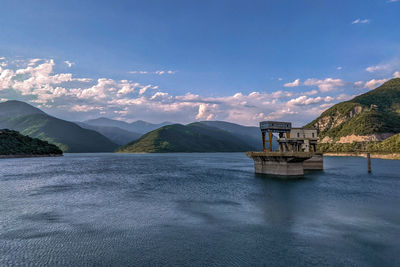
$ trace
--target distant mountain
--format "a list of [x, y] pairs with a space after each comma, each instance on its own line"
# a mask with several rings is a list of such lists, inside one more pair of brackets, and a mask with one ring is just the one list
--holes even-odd
[[110, 119], [102, 117], [103, 118], [100, 118], [84, 121], [84, 123], [89, 125], [96, 126], [119, 127], [118, 128], [126, 130], [131, 132], [143, 134], [154, 130], [164, 126], [172, 124], [173, 123], [168, 122], [164, 122], [159, 124], [155, 124], [147, 122], [140, 120], [130, 123], [125, 122], [123, 121]]
[[29, 115], [38, 114], [46, 114], [43, 111], [24, 102], [12, 100], [0, 103], [0, 120]]
[[19, 131], [21, 134], [47, 141], [58, 146], [65, 152], [110, 152], [115, 150], [119, 146], [96, 131], [81, 128], [81, 127], [74, 123], [59, 119], [48, 115], [42, 111], [26, 103], [18, 101], [8, 101], [6, 102], [0, 103], [0, 128], [4, 128]]
[[140, 120], [137, 121], [133, 122], [130, 124], [132, 128], [131, 127], [131, 131], [138, 132], [144, 134], [164, 126], [174, 124], [170, 122], [164, 122], [157, 124], [155, 124], [147, 122]]
[[121, 146], [138, 139], [143, 135], [141, 134], [125, 130], [118, 127], [90, 125], [82, 122], [76, 122], [80, 127], [96, 131], [100, 133], [109, 139], [113, 142]]
[[339, 103], [333, 106], [324, 112], [316, 119], [304, 127], [316, 127], [319, 131], [319, 136], [322, 143], [347, 143], [373, 141], [381, 141], [395, 134], [400, 132], [400, 77], [389, 81], [377, 88], [366, 93], [356, 97], [349, 101]]
[[252, 147], [241, 139], [224, 130], [209, 126], [203, 123], [193, 123], [185, 126], [180, 124], [176, 124], [165, 126], [150, 132], [141, 137], [140, 139], [118, 149], [117, 152], [146, 152], [151, 153], [174, 152], [238, 152], [252, 150]]
[[27, 156], [50, 155], [61, 155], [62, 151], [56, 146], [45, 141], [36, 138], [32, 138], [27, 136], [22, 135], [16, 131], [8, 130], [9, 129], [0, 130], [0, 156]]

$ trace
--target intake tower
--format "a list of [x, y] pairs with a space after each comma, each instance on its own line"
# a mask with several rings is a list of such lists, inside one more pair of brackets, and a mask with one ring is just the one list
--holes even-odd
[[[323, 159], [322, 154], [316, 152], [318, 139], [317, 136], [317, 130], [315, 129], [292, 128], [291, 122], [264, 121], [260, 123], [263, 151], [257, 152], [246, 152], [247, 156], [253, 159], [256, 173], [286, 176], [299, 176], [304, 174], [304, 170], [323, 170]], [[278, 143], [279, 151], [273, 151], [273, 141]], [[277, 138], [274, 139], [274, 134], [277, 134]]]

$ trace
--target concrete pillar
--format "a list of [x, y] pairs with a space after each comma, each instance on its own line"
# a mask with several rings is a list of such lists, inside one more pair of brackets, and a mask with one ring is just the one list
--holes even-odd
[[269, 150], [271, 153], [272, 149], [272, 136], [273, 136], [272, 132], [270, 132], [268, 133], [269, 137]]
[[265, 144], [265, 139], [266, 133], [264, 132], [262, 132], [262, 141], [263, 151], [266, 151]]

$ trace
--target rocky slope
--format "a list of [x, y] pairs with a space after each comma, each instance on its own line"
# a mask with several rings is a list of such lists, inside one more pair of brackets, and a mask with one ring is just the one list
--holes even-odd
[[338, 103], [324, 112], [316, 119], [304, 127], [314, 127], [318, 129], [321, 143], [345, 143], [360, 142], [381, 141], [395, 134], [400, 132], [400, 77], [389, 81], [377, 88], [369, 92], [356, 97], [349, 101]]

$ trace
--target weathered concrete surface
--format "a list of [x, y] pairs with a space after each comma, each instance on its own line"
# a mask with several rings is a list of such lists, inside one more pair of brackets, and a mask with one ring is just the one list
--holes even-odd
[[307, 152], [247, 152], [246, 155], [254, 160], [255, 172], [262, 174], [268, 174], [284, 176], [300, 176], [304, 174], [303, 162], [308, 159], [312, 158], [313, 153]]
[[303, 166], [304, 170], [323, 170], [323, 157], [322, 153], [315, 153], [312, 158], [308, 159], [303, 162]]

